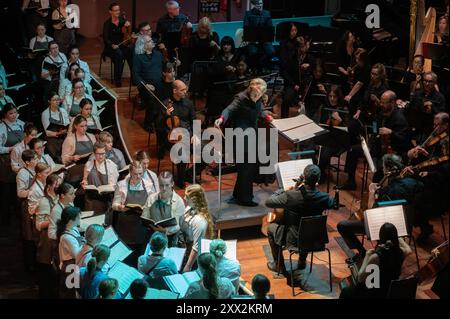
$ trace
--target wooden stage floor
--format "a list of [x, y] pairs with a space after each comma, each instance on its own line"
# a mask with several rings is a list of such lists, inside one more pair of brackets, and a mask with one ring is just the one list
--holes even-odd
[[[346, 255], [334, 239], [339, 236], [336, 227], [338, 221], [349, 218], [350, 212], [359, 208], [360, 192], [341, 192], [341, 203], [345, 206], [337, 211], [331, 211], [328, 218], [329, 230], [329, 246], [331, 250], [333, 281], [333, 293], [328, 292], [328, 270], [326, 253], [318, 253], [314, 255], [313, 273], [309, 276], [307, 271], [303, 277], [308, 279], [306, 285], [308, 289], [295, 297], [297, 299], [326, 298], [337, 298], [339, 294], [338, 282], [350, 274], [345, 262]], [[268, 241], [260, 232], [259, 226], [222, 230], [221, 237], [225, 239], [238, 239], [238, 258], [241, 264], [242, 278], [249, 283], [253, 276], [258, 273], [265, 274], [271, 281], [272, 288], [271, 292], [277, 298], [292, 298], [291, 289], [286, 283], [286, 279], [275, 279], [273, 273], [266, 268], [268, 245]], [[117, 94], [120, 124], [125, 142], [131, 154], [142, 149], [148, 149], [152, 157], [151, 168], [156, 171], [157, 161], [155, 157], [156, 151], [156, 145], [155, 134], [151, 134], [148, 144], [148, 133], [141, 127], [144, 117], [144, 112], [136, 110], [134, 119], [131, 118], [132, 112], [132, 101], [128, 99], [129, 70], [126, 64], [124, 73], [123, 86], [117, 89], [110, 83], [109, 58], [102, 67], [101, 82]], [[98, 73], [100, 54], [103, 46], [100, 39], [85, 39], [81, 47], [81, 58], [89, 64], [93, 73]], [[426, 246], [417, 246], [421, 265], [424, 265], [430, 254], [431, 249], [443, 242], [442, 228], [440, 220], [432, 220], [435, 232]], [[207, 192], [217, 191], [218, 183], [217, 177], [204, 173], [202, 177], [202, 185]], [[405, 260], [404, 267], [404, 274], [411, 274], [417, 270], [414, 253]], [[234, 187], [235, 174], [224, 175], [222, 188], [225, 193]], [[280, 160], [288, 159], [287, 153], [293, 146], [283, 142], [280, 149]], [[161, 170], [171, 170], [172, 165], [167, 155], [161, 163]], [[418, 298], [427, 298], [424, 292], [430, 285], [419, 287]], [[257, 208], [263, 213], [268, 210], [261, 205]], [[448, 214], [444, 219], [448, 234]], [[136, 90], [133, 86], [131, 92], [132, 97], [136, 95]], [[358, 171], [360, 183], [362, 175], [362, 167]], [[373, 243], [366, 241], [367, 248], [371, 248]], [[326, 190], [326, 185], [319, 188]], [[198, 109], [203, 108], [200, 102]], [[276, 184], [270, 186], [276, 189]], [[301, 292], [299, 287], [296, 292]], [[334, 178], [331, 185], [334, 186]], [[346, 177], [341, 177], [341, 181]]]

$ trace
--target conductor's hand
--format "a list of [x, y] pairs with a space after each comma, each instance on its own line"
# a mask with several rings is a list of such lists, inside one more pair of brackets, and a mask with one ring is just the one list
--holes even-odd
[[112, 49], [116, 50], [117, 48], [118, 50], [119, 46], [114, 44], [112, 44]]
[[267, 122], [271, 123], [274, 119], [272, 115], [268, 114], [266, 118]]
[[166, 113], [168, 114], [166, 115], [171, 115], [171, 114], [174, 110], [173, 106], [171, 106], [171, 107], [167, 109]]
[[223, 119], [221, 118], [220, 118], [216, 120], [214, 124], [216, 127], [220, 127], [223, 123]]
[[147, 84], [145, 85], [147, 89], [153, 92], [155, 91], [155, 87], [151, 84]]
[[379, 134], [382, 135], [388, 135], [392, 134], [392, 130], [388, 128], [383, 127], [379, 129]]

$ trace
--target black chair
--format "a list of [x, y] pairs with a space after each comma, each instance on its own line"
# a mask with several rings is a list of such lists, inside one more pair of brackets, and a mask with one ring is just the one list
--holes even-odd
[[326, 250], [328, 253], [329, 277], [330, 293], [332, 290], [331, 255], [330, 250], [325, 246], [329, 242], [327, 230], [327, 215], [316, 216], [302, 217], [300, 223], [298, 233], [298, 243], [297, 247], [289, 248], [289, 255], [290, 269], [292, 292], [293, 296], [295, 296], [294, 278], [293, 274], [292, 257], [294, 254], [307, 253], [311, 253], [310, 272], [312, 272], [313, 258], [314, 252], [321, 252]]
[[113, 60], [110, 55], [107, 54], [106, 51], [103, 51], [100, 58], [99, 71], [98, 76], [101, 78], [102, 63], [105, 62], [106, 62], [106, 58], [109, 58], [110, 60], [110, 78], [112, 82], [114, 78], [113, 75]]
[[418, 283], [417, 278], [411, 276], [411, 278], [396, 280], [391, 281], [387, 296], [387, 299], [405, 299], [412, 300], [416, 299], [416, 294]]

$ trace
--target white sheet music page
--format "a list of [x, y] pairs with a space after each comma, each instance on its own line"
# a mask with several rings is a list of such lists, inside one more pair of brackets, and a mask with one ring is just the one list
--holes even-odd
[[132, 282], [136, 279], [141, 279], [145, 276], [136, 269], [129, 266], [119, 261], [112, 267], [108, 273], [109, 277], [117, 279], [119, 283], [119, 292], [123, 294], [128, 290]]
[[119, 239], [117, 235], [111, 226], [107, 228], [106, 227], [104, 234], [103, 239], [101, 243], [109, 247], [110, 247], [119, 240]]
[[387, 222], [393, 224], [397, 228], [398, 236], [401, 237], [408, 235], [404, 213], [402, 205], [398, 205], [394, 206], [389, 206], [376, 208], [365, 211], [366, 227], [366, 231], [368, 235], [369, 239], [374, 241], [379, 240], [379, 232], [382, 225]]
[[290, 187], [295, 185], [294, 179], [298, 179], [302, 175], [304, 170], [307, 165], [313, 164], [312, 159], [299, 159], [301, 160], [296, 160], [277, 163], [276, 165], [276, 169], [278, 180], [279, 186], [286, 190]]
[[189, 287], [189, 285], [185, 278], [182, 274], [177, 274], [173, 275], [167, 276], [164, 277], [170, 289], [174, 292], [179, 293], [180, 297], [184, 297]]
[[111, 251], [109, 259], [108, 258], [108, 263], [111, 267], [115, 265], [118, 261], [122, 261], [132, 253], [132, 252], [122, 241], [118, 241], [111, 249]]
[[[80, 221], [80, 227], [85, 230], [87, 229], [87, 227], [93, 224], [103, 225], [105, 220], [105, 215], [103, 214], [101, 215], [100, 215], [89, 217], [81, 218]], [[85, 212], [88, 213], [90, 212]]]
[[314, 122], [306, 116], [304, 115], [297, 115], [299, 116], [289, 118], [281, 119], [274, 119], [271, 123], [275, 128], [282, 132], [284, 132], [300, 126], [302, 126]]

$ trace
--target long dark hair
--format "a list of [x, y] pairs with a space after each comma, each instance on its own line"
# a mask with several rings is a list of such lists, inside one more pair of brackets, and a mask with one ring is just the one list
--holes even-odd
[[8, 112], [15, 109], [16, 111], [17, 109], [17, 107], [12, 103], [8, 103], [4, 105], [3, 109], [0, 113], [1, 120], [5, 119]]
[[65, 208], [64, 208], [61, 214], [61, 218], [57, 223], [57, 236], [58, 240], [59, 240], [66, 229], [67, 226], [70, 221], [74, 221], [79, 215], [81, 212], [80, 208], [69, 206]]
[[219, 296], [218, 278], [216, 269], [217, 263], [215, 258], [213, 254], [209, 253], [203, 253], [199, 255], [197, 262], [199, 266], [203, 271], [203, 281], [204, 287], [208, 290], [209, 294], [209, 299], [217, 299]]
[[[46, 196], [50, 195], [48, 193], [48, 189], [58, 181], [60, 177], [56, 174], [51, 174], [47, 177], [46, 181], [46, 185], [44, 191], [44, 195]], [[56, 193], [56, 190], [55, 191]]]
[[380, 258], [380, 268], [384, 270], [383, 273], [385, 272], [392, 274], [394, 278], [398, 278], [401, 272], [401, 267], [403, 263], [404, 257], [402, 250], [401, 251], [400, 247], [397, 230], [394, 224], [386, 223], [381, 226], [379, 234], [379, 240], [376, 249], [376, 251]]

